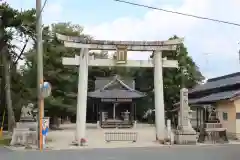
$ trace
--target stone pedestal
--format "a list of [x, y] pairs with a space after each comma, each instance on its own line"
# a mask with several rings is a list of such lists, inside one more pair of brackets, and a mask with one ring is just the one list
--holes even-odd
[[12, 138], [10, 145], [21, 145], [25, 146], [32, 145], [37, 145], [37, 129], [38, 125], [35, 118], [34, 118], [32, 114], [33, 104], [29, 103], [28, 106], [23, 106], [21, 112], [21, 117], [19, 122], [17, 122], [16, 127], [15, 129], [14, 127]]
[[176, 143], [179, 144], [194, 144], [194, 146], [197, 142], [197, 135], [195, 130], [190, 126], [184, 126], [181, 128], [178, 129], [180, 130], [177, 130], [175, 137]]
[[32, 117], [23, 117], [25, 118], [20, 118], [19, 122], [36, 122], [36, 120]]
[[19, 122], [16, 123], [16, 128], [28, 128], [29, 130], [36, 131], [37, 129], [37, 125], [38, 125], [36, 121], [33, 117], [21, 117], [19, 121]]
[[32, 131], [36, 131], [38, 126], [37, 122], [17, 122], [16, 124], [16, 128], [27, 128]]
[[32, 145], [37, 145], [37, 122], [17, 122], [16, 127], [15, 129], [14, 127], [12, 138], [10, 145], [25, 145], [23, 146]]

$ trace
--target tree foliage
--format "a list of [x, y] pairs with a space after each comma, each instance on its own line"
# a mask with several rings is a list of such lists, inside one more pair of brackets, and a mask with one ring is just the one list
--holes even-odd
[[[26, 48], [26, 46], [30, 38], [34, 38], [35, 30], [35, 11], [34, 9], [21, 12], [11, 7], [6, 3], [2, 3], [0, 6], [1, 21], [0, 28], [0, 60], [1, 58], [0, 65], [2, 66], [1, 71], [1, 86], [2, 90], [1, 91], [1, 106], [7, 104], [8, 122], [8, 129], [10, 132], [15, 124], [15, 116], [13, 112], [14, 109], [18, 109], [24, 103], [24, 99], [26, 91], [22, 84], [22, 77], [18, 71], [16, 65], [20, 59]], [[24, 43], [23, 47], [19, 48], [19, 46], [15, 43]], [[2, 107], [2, 114], [6, 107]]]

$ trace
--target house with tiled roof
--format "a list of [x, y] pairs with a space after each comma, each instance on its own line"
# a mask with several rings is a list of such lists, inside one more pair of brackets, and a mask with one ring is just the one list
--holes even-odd
[[214, 108], [216, 116], [219, 120], [223, 127], [226, 128], [228, 135], [234, 136], [240, 139], [240, 72], [227, 75], [210, 79], [204, 84], [199, 85], [189, 90], [189, 104], [192, 110], [194, 110], [193, 115], [192, 123], [197, 127], [201, 125], [209, 119], [210, 113], [209, 108]]

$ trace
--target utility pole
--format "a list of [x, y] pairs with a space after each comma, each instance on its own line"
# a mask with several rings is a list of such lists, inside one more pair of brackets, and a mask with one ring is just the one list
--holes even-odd
[[[5, 104], [6, 106], [5, 99], [5, 93], [4, 95], [5, 89], [4, 74], [4, 68], [2, 58], [3, 60], [2, 54], [3, 56], [2, 51], [0, 51], [0, 86], [1, 84], [0, 89], [0, 105], [1, 109], [4, 108], [2, 111], [5, 109]], [[2, 28], [2, 10], [0, 10], [0, 31], [1, 29], [0, 34], [0, 43], [2, 40], [3, 35]]]
[[42, 95], [41, 88], [41, 87], [43, 84], [43, 55], [42, 36], [42, 17], [41, 13], [42, 7], [41, 0], [36, 0], [36, 17], [37, 21], [36, 25], [37, 41], [37, 79], [38, 97], [38, 141], [38, 146], [41, 151], [43, 149], [43, 145], [42, 128], [42, 120], [44, 116], [44, 99]]

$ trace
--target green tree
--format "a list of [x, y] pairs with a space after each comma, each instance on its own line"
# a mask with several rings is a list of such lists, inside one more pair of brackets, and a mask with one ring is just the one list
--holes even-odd
[[[191, 88], [198, 84], [204, 80], [204, 78], [199, 69], [189, 54], [186, 47], [182, 44], [181, 44], [177, 53], [170, 55], [170, 57], [169, 58], [178, 60], [179, 64], [179, 68], [175, 69], [169, 68], [165, 68], [164, 71], [164, 80], [165, 98], [167, 109], [172, 109], [173, 105], [174, 104], [178, 102], [179, 102], [180, 90], [182, 87]], [[169, 39], [175, 39], [179, 37], [175, 36]]]
[[[0, 39], [0, 43], [1, 63], [4, 69], [1, 76], [2, 80], [0, 81], [5, 83], [0, 84], [6, 87], [2, 87], [5, 91], [5, 97], [1, 97], [1, 99], [6, 99], [7, 108], [8, 116], [8, 130], [11, 132], [15, 124], [15, 117], [13, 109], [19, 107], [19, 106], [24, 95], [24, 89], [20, 87], [21, 83], [21, 79], [15, 80], [22, 76], [17, 72], [16, 67], [18, 61], [21, 57], [26, 48], [26, 46], [30, 37], [33, 37], [35, 20], [35, 10], [27, 10], [23, 12], [19, 12], [19, 11], [12, 8], [6, 3], [2, 3], [0, 6], [1, 20], [0, 28], [1, 32]], [[22, 40], [26, 39], [24, 46], [20, 48], [12, 42], [14, 41], [18, 43], [17, 38], [18, 36]], [[14, 97], [15, 103], [12, 103], [12, 94]], [[10, 86], [12, 81], [15, 81], [14, 85]], [[18, 88], [21, 88], [20, 92], [19, 92]]]

